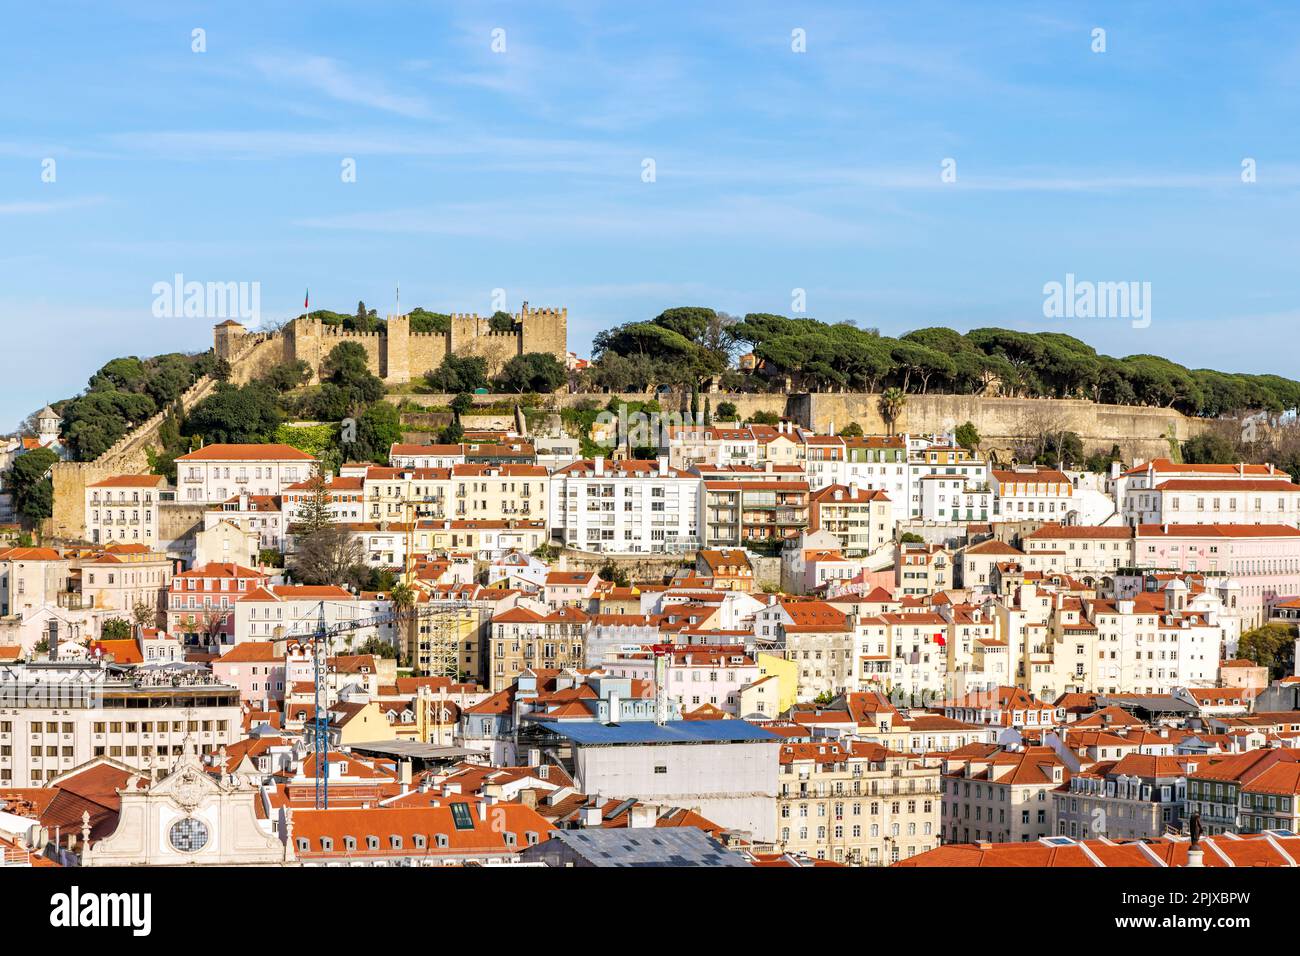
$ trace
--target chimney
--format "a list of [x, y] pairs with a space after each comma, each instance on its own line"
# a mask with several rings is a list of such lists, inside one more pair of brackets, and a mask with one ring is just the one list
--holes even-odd
[[582, 823], [584, 827], [600, 827], [603, 820], [603, 813], [600, 805], [598, 796], [592, 796], [593, 805], [589, 805], [583, 808], [582, 813]]
[[403, 760], [399, 762], [399, 781], [401, 785], [403, 793], [409, 792], [412, 782], [412, 765], [410, 760]]
[[658, 467], [658, 475], [662, 477], [668, 475], [668, 466], [669, 458], [665, 455], [661, 455], [657, 457]]
[[596, 476], [602, 476], [604, 472], [604, 460], [603, 456], [596, 456], [593, 460], [593, 474]]
[[649, 806], [637, 803], [633, 805], [628, 812], [628, 828], [652, 828], [656, 826], [658, 816], [657, 807]]
[[481, 799], [478, 804], [478, 813], [480, 821], [486, 822], [487, 816], [487, 809], [488, 803], [486, 799]]
[[616, 693], [611, 693], [609, 701], [609, 724], [616, 725], [620, 723], [621, 717], [621, 703], [620, 696]]

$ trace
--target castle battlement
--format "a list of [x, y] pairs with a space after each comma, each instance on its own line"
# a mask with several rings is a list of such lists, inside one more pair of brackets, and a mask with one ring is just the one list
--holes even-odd
[[350, 331], [307, 316], [296, 317], [278, 331], [250, 333], [236, 321], [224, 321], [213, 330], [215, 353], [232, 364], [232, 380], [243, 383], [266, 373], [272, 366], [301, 360], [308, 364], [317, 376], [331, 349], [344, 342], [354, 342], [366, 350], [369, 369], [389, 384], [403, 384], [422, 377], [428, 371], [437, 368], [448, 354], [486, 358], [489, 375], [494, 375], [514, 357], [533, 352], [549, 353], [563, 364], [567, 354], [567, 308], [531, 308], [526, 301], [514, 316], [515, 328], [506, 332], [490, 329], [491, 318], [474, 313], [450, 313], [448, 332], [412, 332], [408, 315], [388, 315], [384, 330], [369, 332]]

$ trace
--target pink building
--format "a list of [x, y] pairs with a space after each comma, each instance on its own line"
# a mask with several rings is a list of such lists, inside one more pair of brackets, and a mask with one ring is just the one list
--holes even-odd
[[212, 662], [213, 675], [222, 682], [239, 688], [241, 701], [265, 710], [277, 708], [282, 704], [285, 688], [285, 658], [283, 653], [277, 653], [275, 643], [248, 641], [237, 645]]
[[1267, 621], [1272, 606], [1280, 600], [1300, 594], [1300, 529], [1282, 525], [1203, 525], [1169, 524], [1165, 525], [1140, 525], [1134, 530], [1133, 557], [1136, 567], [1146, 569], [1179, 569], [1184, 571], [1222, 575], [1232, 579], [1224, 589], [1231, 594], [1236, 584], [1239, 598], [1225, 597], [1225, 611], [1234, 612], [1233, 600], [1237, 601], [1244, 629]]
[[269, 577], [261, 572], [234, 563], [214, 562], [174, 576], [170, 583], [167, 601], [167, 631], [189, 644], [216, 645], [233, 643], [235, 631], [234, 611], [236, 602], [250, 592], [269, 581]]

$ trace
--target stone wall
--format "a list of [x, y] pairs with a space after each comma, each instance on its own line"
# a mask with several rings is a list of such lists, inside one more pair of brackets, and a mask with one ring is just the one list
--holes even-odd
[[512, 358], [528, 352], [548, 352], [563, 364], [567, 356], [567, 309], [530, 309], [526, 302], [515, 317], [515, 331], [492, 332], [489, 317], [459, 313], [451, 315], [448, 333], [412, 333], [408, 316], [388, 316], [385, 331], [369, 333], [347, 331], [311, 318], [297, 318], [274, 333], [249, 333], [236, 322], [225, 322], [214, 329], [215, 353], [232, 364], [232, 381], [242, 384], [265, 373], [276, 364], [301, 360], [307, 362], [316, 374], [331, 350], [340, 343], [353, 342], [365, 349], [369, 370], [389, 384], [402, 384], [421, 379], [426, 372], [437, 367], [448, 354], [487, 358], [489, 375], [494, 375]]
[[[86, 538], [85, 515], [85, 490], [88, 485], [117, 475], [149, 472], [149, 449], [157, 449], [160, 428], [168, 413], [169, 409], [158, 413], [127, 434], [101, 456], [92, 462], [58, 462], [52, 468], [54, 500], [52, 517], [42, 525], [42, 536], [59, 540], [82, 541]], [[216, 380], [205, 375], [179, 398], [186, 412], [214, 390], [217, 384]]]
[[693, 561], [693, 554], [666, 555], [642, 554], [631, 555], [599, 554], [570, 549], [562, 549], [560, 559], [552, 564], [554, 569], [588, 573], [598, 572], [609, 563], [625, 571], [632, 582], [661, 581], [681, 568], [684, 561]]
[[[981, 436], [985, 451], [996, 451], [1003, 460], [1009, 459], [1018, 440], [1052, 429], [1078, 432], [1086, 454], [1118, 444], [1126, 461], [1170, 454], [1169, 437], [1181, 442], [1212, 427], [1212, 422], [1187, 417], [1172, 409], [1098, 404], [1082, 400], [992, 398], [966, 395], [909, 395], [904, 411], [895, 424], [895, 430], [916, 433], [951, 432], [968, 420], [974, 423]], [[742, 420], [760, 411], [776, 414], [823, 432], [857, 422], [867, 434], [883, 434], [888, 430], [879, 410], [879, 395], [866, 393], [708, 394], [713, 411], [723, 402], [732, 402]], [[544, 396], [543, 405], [558, 409], [593, 401], [603, 407], [610, 401], [645, 401], [653, 396], [643, 393], [607, 394], [563, 394]], [[454, 395], [391, 395], [389, 400], [425, 406], [447, 406]], [[657, 397], [665, 413], [689, 410], [690, 393], [680, 392]], [[505, 396], [481, 396], [484, 401], [501, 401]]]
[[[1077, 432], [1087, 454], [1119, 444], [1125, 460], [1169, 455], [1171, 438], [1181, 442], [1205, 430], [1210, 423], [1164, 408], [1104, 405], [1082, 400], [1034, 399], [931, 394], [908, 396], [905, 408], [895, 424], [895, 430], [916, 433], [951, 432], [968, 420], [974, 423], [981, 436], [984, 450], [997, 450], [1002, 458], [1009, 458], [1016, 441], [1049, 429]], [[838, 430], [855, 421], [868, 433], [883, 433], [887, 426], [879, 410], [878, 394], [818, 393], [800, 397], [809, 407], [800, 419], [823, 431], [833, 427]]]

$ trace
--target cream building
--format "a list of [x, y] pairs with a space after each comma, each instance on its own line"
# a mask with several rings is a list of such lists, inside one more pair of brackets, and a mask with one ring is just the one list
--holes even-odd
[[893, 540], [895, 525], [893, 504], [885, 491], [861, 487], [854, 483], [848, 485], [832, 484], [814, 492], [810, 497], [809, 531], [825, 531], [836, 536], [841, 545], [841, 551], [848, 557], [859, 556], [873, 552]]
[[1035, 517], [1050, 521], [1066, 521], [1073, 509], [1073, 487], [1069, 478], [1060, 470], [1033, 466], [1017, 466], [1011, 469], [992, 469], [990, 473], [994, 497], [994, 514], [1002, 520], [1011, 521]]
[[945, 756], [943, 760], [942, 834], [944, 841], [952, 843], [989, 842], [1029, 842], [1054, 834], [1053, 792], [1069, 782], [1069, 772], [1055, 752], [1049, 747], [1031, 747], [1018, 750], [1003, 750], [991, 745], [973, 745]]
[[940, 845], [940, 795], [938, 761], [928, 764], [920, 756], [892, 751], [874, 743], [821, 740], [808, 743], [790, 742], [781, 745], [777, 803], [778, 850], [837, 862], [872, 866], [892, 864]]

